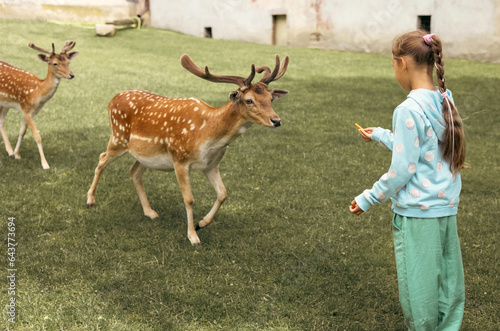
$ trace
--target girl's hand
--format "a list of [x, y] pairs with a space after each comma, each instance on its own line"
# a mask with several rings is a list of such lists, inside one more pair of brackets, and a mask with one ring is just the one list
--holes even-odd
[[349, 208], [350, 212], [356, 215], [359, 215], [364, 212], [357, 204], [355, 200], [354, 199], [351, 203], [351, 206]]
[[376, 127], [367, 127], [369, 128], [359, 129], [357, 130], [361, 133], [361, 137], [364, 141], [369, 142], [372, 140], [372, 134], [375, 128]]

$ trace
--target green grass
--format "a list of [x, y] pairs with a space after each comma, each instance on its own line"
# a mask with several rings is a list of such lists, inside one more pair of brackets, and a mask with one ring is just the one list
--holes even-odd
[[[43, 171], [31, 131], [26, 134], [21, 151], [22, 160], [11, 160], [0, 145], [0, 232], [3, 246], [0, 254], [1, 306], [7, 304], [7, 217], [16, 217], [17, 261], [17, 330], [404, 330], [398, 298], [391, 229], [391, 211], [388, 203], [356, 218], [347, 211], [351, 199], [378, 179], [390, 164], [390, 153], [360, 139], [353, 124], [391, 126], [392, 111], [406, 96], [394, 79], [389, 56], [322, 50], [292, 48], [196, 38], [156, 29], [122, 30], [113, 38], [97, 38], [92, 29], [37, 21], [0, 20], [0, 59], [45, 77], [46, 68], [27, 45], [29, 41], [47, 49], [53, 41], [59, 49], [67, 39], [75, 40], [80, 53], [70, 65], [77, 78], [62, 82], [55, 96], [35, 118], [51, 170]], [[290, 55], [290, 65], [285, 76], [270, 86], [290, 90], [290, 95], [273, 104], [284, 125], [274, 131], [254, 126], [230, 146], [220, 168], [229, 196], [211, 226], [198, 232], [204, 246], [193, 248], [186, 237], [185, 211], [179, 187], [172, 173], [147, 172], [144, 183], [152, 206], [161, 216], [161, 221], [152, 221], [144, 216], [128, 171], [134, 159], [127, 155], [110, 165], [103, 174], [97, 192], [97, 208], [86, 209], [86, 196], [100, 152], [104, 152], [109, 136], [107, 104], [116, 93], [128, 89], [144, 89], [173, 97], [197, 97], [217, 107], [226, 103], [234, 86], [205, 82], [181, 68], [179, 57], [188, 52], [197, 64], [208, 65], [213, 73], [248, 76], [251, 64], [272, 66], [275, 54]], [[500, 65], [446, 59], [446, 78], [466, 125], [470, 169], [463, 171], [463, 191], [459, 214], [459, 233], [462, 245], [467, 291], [463, 330], [497, 330], [500, 322], [500, 294], [499, 201], [500, 191], [498, 142]], [[200, 219], [210, 208], [216, 195], [203, 176], [196, 172], [191, 176], [195, 203], [195, 219]], [[21, 117], [18, 111], [10, 110], [6, 125], [12, 144], [16, 141]], [[2, 310], [0, 326], [8, 324]]]

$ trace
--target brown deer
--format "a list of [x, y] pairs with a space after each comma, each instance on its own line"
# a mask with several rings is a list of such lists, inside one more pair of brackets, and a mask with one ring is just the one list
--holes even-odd
[[[69, 63], [79, 52], [66, 53], [75, 47], [75, 42], [67, 40], [60, 53], [56, 54], [54, 48], [54, 44], [52, 44], [52, 51], [45, 50], [30, 43], [29, 47], [46, 54], [38, 54], [38, 58], [42, 61], [48, 64], [48, 71], [47, 76], [43, 81], [35, 75], [25, 70], [16, 67], [2, 61], [0, 61], [0, 129], [7, 153], [12, 157], [20, 160], [20, 147], [28, 126], [31, 130], [38, 147], [41, 159], [42, 169], [49, 169], [42, 147], [40, 135], [34, 123], [33, 118], [40, 110], [46, 102], [52, 98], [58, 87], [61, 78], [73, 79], [75, 76], [69, 68]], [[19, 136], [14, 152], [12, 149], [4, 125], [6, 116], [10, 108], [14, 108], [22, 111], [23, 115]]]
[[[280, 126], [281, 122], [271, 105], [272, 101], [289, 93], [283, 90], [268, 90], [269, 83], [280, 78], [286, 71], [289, 59], [287, 55], [281, 64], [277, 55], [275, 69], [271, 72], [268, 66], [259, 67], [251, 66], [251, 73], [248, 77], [224, 76], [212, 75], [206, 66], [204, 71], [195, 65], [188, 55], [184, 54], [181, 58], [181, 65], [195, 75], [211, 82], [236, 84], [239, 88], [230, 94], [230, 102], [219, 108], [215, 108], [196, 98], [172, 99], [146, 91], [126, 91], [114, 96], [108, 107], [109, 119], [112, 133], [106, 151], [100, 155], [93, 182], [88, 192], [87, 207], [93, 207], [95, 203], [95, 191], [101, 173], [108, 164], [128, 151], [137, 159], [129, 171], [134, 183], [145, 215], [153, 219], [159, 219], [158, 215], [150, 206], [143, 186], [142, 175], [147, 168], [168, 171], [174, 171], [181, 189], [187, 213], [188, 238], [192, 245], [200, 245], [200, 239], [195, 231], [210, 224], [219, 208], [226, 198], [226, 190], [222, 182], [218, 166], [229, 144], [248, 129], [253, 123], [272, 128]], [[208, 214], [200, 221], [195, 229], [193, 222], [193, 197], [190, 185], [189, 171], [203, 171], [217, 194], [217, 199]], [[259, 82], [251, 84], [256, 72], [265, 74]]]

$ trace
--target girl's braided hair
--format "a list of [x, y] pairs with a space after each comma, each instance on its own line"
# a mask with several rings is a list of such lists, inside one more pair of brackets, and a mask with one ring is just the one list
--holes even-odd
[[396, 38], [393, 44], [392, 53], [395, 58], [400, 58], [404, 56], [410, 56], [416, 64], [431, 66], [430, 70], [436, 69], [436, 73], [439, 90], [442, 95], [446, 95], [442, 103], [442, 115], [445, 123], [444, 140], [442, 147], [442, 156], [450, 165], [450, 169], [457, 172], [466, 167], [465, 162], [465, 139], [462, 121], [454, 104], [447, 99], [446, 88], [444, 74], [444, 66], [441, 39], [435, 35], [427, 35], [427, 31], [421, 30], [415, 31], [406, 33]]

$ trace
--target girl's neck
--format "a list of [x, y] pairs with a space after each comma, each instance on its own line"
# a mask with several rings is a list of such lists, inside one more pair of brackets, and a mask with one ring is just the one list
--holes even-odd
[[433, 74], [433, 68], [431, 67], [424, 68], [414, 67], [410, 75], [411, 90], [421, 89], [425, 89], [435, 91], [436, 89], [432, 76]]

